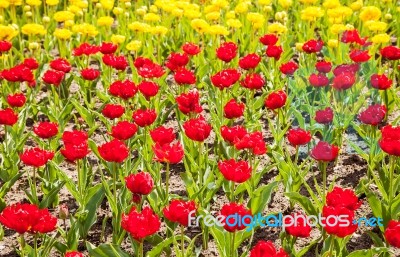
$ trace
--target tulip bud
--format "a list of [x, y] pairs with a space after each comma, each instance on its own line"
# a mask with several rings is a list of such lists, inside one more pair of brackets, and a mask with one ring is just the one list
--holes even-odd
[[0, 17], [0, 23], [4, 21], [4, 18], [1, 14]]
[[131, 3], [130, 2], [126, 2], [124, 3], [126, 8], [130, 8], [131, 7]]
[[34, 50], [39, 48], [39, 44], [36, 42], [31, 42], [33, 43], [29, 43], [28, 47], [29, 49]]
[[331, 39], [328, 41], [328, 45], [330, 48], [334, 48], [338, 47], [339, 42], [337, 41], [339, 40]]
[[303, 43], [296, 43], [295, 46], [298, 51], [303, 51], [302, 46], [303, 48]]
[[266, 13], [268, 13], [272, 12], [273, 8], [272, 10], [272, 6], [266, 6], [263, 8]]
[[127, 16], [127, 19], [130, 15], [130, 13], [129, 12], [125, 12], [124, 14], [126, 18]]
[[25, 5], [23, 8], [24, 11], [26, 12], [31, 10], [31, 7], [29, 5]]
[[392, 15], [388, 13], [389, 14], [385, 14], [385, 19], [388, 20], [392, 20]]
[[60, 205], [59, 208], [59, 218], [63, 220], [67, 219], [69, 216], [69, 211], [68, 206], [64, 203]]
[[11, 25], [14, 29], [19, 30], [19, 26], [16, 24], [14, 23]]
[[76, 11], [76, 15], [79, 17], [82, 17], [83, 15], [83, 11], [79, 11], [77, 13]]
[[80, 125], [84, 124], [85, 120], [84, 122], [84, 119], [81, 117], [78, 118], [78, 122]]
[[113, 13], [116, 15], [120, 15], [123, 11], [123, 9], [119, 7], [115, 7], [113, 10]]
[[42, 20], [43, 20], [43, 23], [49, 23], [50, 21], [50, 17], [46, 16], [44, 16]]
[[101, 9], [102, 8], [102, 4], [100, 3], [96, 3], [95, 7], [96, 5], [96, 8]]
[[32, 17], [33, 13], [32, 15], [32, 12], [29, 11], [24, 14], [28, 17]]
[[150, 12], [155, 13], [159, 12], [158, 11], [158, 10], [157, 6], [153, 5], [151, 5], [150, 8]]
[[72, 20], [67, 20], [67, 22], [66, 20], [64, 24], [65, 26], [66, 27], [70, 27], [74, 25], [74, 21]]
[[82, 9], [83, 14], [84, 13], [87, 13], [89, 11], [87, 10], [89, 9], [86, 8]]

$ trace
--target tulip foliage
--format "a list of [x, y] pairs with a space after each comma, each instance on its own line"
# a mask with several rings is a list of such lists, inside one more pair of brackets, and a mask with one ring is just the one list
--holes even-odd
[[[194, 0], [118, 1], [0, 0], [0, 255], [30, 257], [64, 256], [68, 257], [191, 256], [254, 257], [351, 256], [399, 256], [400, 252], [400, 160], [399, 82], [400, 77], [399, 8], [395, 1], [298, 0], [259, 1]], [[272, 230], [266, 224], [253, 222], [255, 218], [278, 212], [288, 217], [301, 217], [297, 224], [274, 224], [280, 228]], [[383, 221], [373, 229], [359, 222], [359, 218], [373, 216]], [[329, 223], [329, 217], [344, 215], [347, 226]], [[306, 220], [312, 216], [323, 220], [313, 227]], [[368, 245], [359, 244], [360, 239], [370, 238]], [[228, 222], [233, 217], [239, 218], [241, 222]]]

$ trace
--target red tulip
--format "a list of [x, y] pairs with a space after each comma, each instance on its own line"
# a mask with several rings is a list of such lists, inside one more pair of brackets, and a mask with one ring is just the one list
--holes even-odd
[[21, 155], [20, 153], [20, 158], [23, 163], [28, 166], [32, 166], [37, 168], [46, 165], [48, 161], [53, 159], [54, 155], [54, 152], [41, 149], [37, 147], [31, 149], [25, 150]]
[[210, 133], [212, 129], [211, 125], [207, 123], [207, 121], [201, 116], [198, 118], [190, 119], [183, 124], [183, 126], [186, 136], [195, 141], [202, 142], [209, 137]]
[[138, 89], [134, 83], [135, 82], [133, 82], [129, 80], [122, 81], [118, 80], [118, 81], [113, 82], [110, 86], [108, 90], [111, 95], [119, 97], [125, 100], [129, 99], [133, 97], [134, 97], [138, 90]]
[[357, 197], [352, 189], [344, 189], [340, 187], [335, 186], [332, 191], [327, 194], [326, 197], [326, 205], [332, 207], [344, 207], [352, 211], [356, 210], [361, 206], [362, 202], [358, 200], [358, 197]]
[[259, 41], [264, 45], [269, 46], [274, 45], [278, 42], [279, 38], [274, 34], [267, 34], [265, 35], [261, 37], [260, 37]]
[[58, 58], [54, 60], [53, 59], [50, 63], [50, 66], [52, 69], [66, 73], [68, 73], [70, 72], [72, 67], [68, 61], [68, 60], [62, 58]]
[[1, 41], [0, 42], [0, 53], [8, 52], [12, 47], [12, 43], [4, 40], [3, 40]]
[[60, 150], [61, 154], [70, 162], [74, 162], [83, 158], [86, 157], [89, 152], [88, 147], [88, 135], [86, 132], [82, 131], [75, 130], [71, 132], [70, 131], [66, 131], [63, 133], [62, 140], [64, 144], [64, 148]]
[[322, 73], [318, 73], [320, 74], [311, 74], [309, 78], [309, 80], [310, 84], [314, 87], [323, 87], [329, 85], [329, 80], [327, 76], [326, 78], [326, 75]]
[[159, 229], [161, 224], [159, 217], [149, 208], [151, 207], [145, 207], [140, 213], [133, 207], [127, 215], [123, 214], [121, 224], [122, 228], [128, 232], [136, 241], [141, 242], [147, 237], [152, 235], [156, 233]]
[[334, 235], [341, 238], [348, 236], [352, 234], [357, 230], [358, 226], [357, 224], [353, 224], [354, 216], [355, 218], [354, 212], [344, 207], [339, 206], [339, 207], [324, 206], [323, 208], [322, 215], [325, 219], [326, 218], [330, 216], [335, 216], [337, 217], [342, 216], [346, 216], [348, 217], [343, 217], [349, 222], [349, 226], [344, 226], [339, 222], [338, 222], [334, 225], [333, 226], [331, 222], [330, 225], [326, 220], [323, 222], [325, 231], [330, 235]]
[[153, 142], [157, 143], [161, 145], [168, 144], [172, 143], [176, 138], [173, 128], [167, 128], [163, 126], [158, 127], [150, 131], [150, 135], [153, 141]]
[[98, 147], [98, 150], [100, 155], [105, 161], [119, 163], [123, 162], [128, 156], [129, 154], [129, 150], [127, 147], [123, 142], [116, 139], [113, 139], [113, 140], [102, 145]]
[[346, 43], [351, 43], [355, 44], [364, 45], [366, 42], [366, 38], [361, 38], [357, 30], [355, 29], [353, 30], [348, 30], [344, 31], [342, 35], [341, 42]]
[[328, 124], [332, 122], [333, 121], [333, 117], [334, 115], [333, 110], [329, 107], [328, 107], [323, 110], [320, 110], [316, 111], [316, 115], [315, 118], [316, 122], [320, 123], [321, 124]]
[[0, 223], [9, 228], [16, 231], [20, 234], [23, 234], [27, 232], [33, 234], [42, 233], [42, 234], [50, 232], [55, 230], [57, 225], [57, 218], [53, 216], [49, 213], [48, 209], [39, 209], [36, 205], [25, 203], [18, 203], [6, 207], [0, 214]]
[[7, 97], [7, 103], [12, 107], [23, 107], [26, 102], [26, 98], [24, 94], [22, 93], [15, 93], [17, 94], [9, 95]]
[[141, 127], [144, 127], [149, 126], [152, 124], [153, 124], [157, 117], [157, 115], [155, 111], [150, 109], [139, 109], [133, 113], [133, 119], [136, 124]]
[[282, 90], [274, 92], [273, 92], [268, 95], [265, 101], [265, 106], [269, 109], [274, 110], [283, 107], [286, 103], [287, 97], [286, 93]]
[[307, 216], [303, 214], [299, 213], [294, 213], [296, 214], [291, 214], [291, 215], [295, 221], [295, 224], [289, 225], [285, 225], [285, 231], [290, 235], [296, 237], [302, 238], [306, 238], [310, 236], [310, 233], [312, 229], [310, 225], [307, 224]]
[[39, 63], [37, 62], [35, 58], [26, 58], [28, 59], [24, 59], [23, 64], [24, 65], [30, 69], [31, 70], [35, 70], [39, 67]]
[[111, 128], [111, 136], [114, 137], [114, 138], [122, 141], [127, 140], [134, 136], [136, 133], [138, 129], [136, 125], [127, 121], [121, 121], [119, 122]]
[[323, 73], [329, 73], [331, 71], [332, 67], [332, 66], [331, 62], [330, 62], [323, 60], [321, 61], [317, 61], [316, 66], [315, 64], [315, 68], [316, 68], [318, 72]]
[[312, 39], [304, 43], [302, 47], [303, 51], [309, 54], [312, 53], [316, 53], [321, 51], [324, 44], [322, 40], [318, 40]]
[[179, 68], [174, 74], [174, 78], [175, 82], [179, 85], [191, 85], [196, 83], [196, 78], [195, 74], [191, 71], [186, 69], [187, 68], [181, 67], [183, 68]]
[[169, 69], [174, 71], [181, 67], [186, 66], [189, 62], [189, 58], [187, 54], [185, 53], [172, 53], [168, 56], [167, 60], [166, 65]]
[[219, 72], [212, 76], [211, 75], [211, 80], [212, 84], [222, 90], [225, 88], [231, 87], [232, 86], [239, 80], [241, 75], [240, 74], [236, 69], [226, 69]]
[[30, 69], [26, 66], [22, 64], [21, 64], [8, 69], [4, 69], [1, 73], [1, 77], [10, 82], [26, 82], [30, 83], [29, 86], [34, 82], [34, 75]]
[[386, 115], [387, 110], [385, 106], [383, 105], [376, 104], [370, 106], [364, 111], [360, 113], [358, 117], [359, 119], [362, 123], [370, 125], [375, 126], [382, 122], [384, 119]]
[[380, 141], [379, 142], [380, 148], [385, 152], [390, 155], [396, 156], [400, 156], [400, 126], [396, 127], [392, 127], [391, 125], [386, 125], [388, 126], [385, 126], [381, 129], [382, 137]]
[[274, 244], [270, 241], [266, 241], [260, 240], [253, 248], [250, 252], [250, 257], [289, 257], [289, 255], [281, 248], [278, 252], [275, 248]]
[[[235, 215], [236, 214], [241, 220], [244, 216], [248, 215], [250, 216], [252, 215], [251, 210], [248, 209], [243, 205], [235, 203], [228, 203], [230, 204], [225, 204], [222, 208], [220, 214], [225, 217], [223, 221], [225, 230], [229, 232], [233, 232], [242, 230], [246, 228], [246, 226], [236, 221], [236, 225], [233, 219], [231, 219], [227, 221], [226, 218], [227, 217], [231, 215]], [[226, 223], [228, 223], [234, 226], [231, 226]], [[248, 221], [248, 219], [246, 223], [250, 222]]]
[[66, 252], [64, 257], [83, 257], [85, 256], [81, 253], [76, 251], [69, 251], [71, 252]]
[[65, 146], [66, 145], [80, 145], [87, 142], [88, 138], [88, 134], [86, 132], [77, 130], [73, 130], [75, 131], [66, 131], [63, 133], [62, 140]]
[[138, 86], [139, 90], [143, 95], [148, 100], [152, 97], [156, 96], [159, 90], [159, 87], [157, 83], [149, 81], [142, 81]]
[[351, 73], [355, 74], [359, 71], [361, 66], [357, 63], [352, 63], [354, 64], [346, 64], [338, 65], [333, 71], [333, 72], [335, 76], [339, 76], [340, 74], [347, 73]]
[[237, 102], [233, 99], [231, 99], [224, 107], [224, 117], [228, 119], [230, 119], [239, 118], [243, 116], [244, 111], [245, 107], [244, 103], [239, 103]]
[[96, 79], [100, 76], [100, 71], [92, 68], [87, 68], [82, 70], [81, 69], [80, 75], [81, 73], [82, 78], [86, 80], [92, 81]]
[[354, 84], [356, 80], [354, 73], [353, 73], [347, 72], [349, 73], [344, 73], [340, 74], [333, 79], [333, 83], [332, 87], [336, 89], [337, 90], [345, 90], [351, 88]]
[[178, 223], [183, 226], [187, 227], [189, 222], [189, 215], [197, 210], [197, 209], [196, 205], [194, 201], [186, 201], [175, 199], [171, 201], [169, 205], [163, 208], [163, 213], [165, 217], [166, 218], [172, 222]]
[[225, 42], [216, 50], [216, 54], [219, 59], [225, 62], [230, 62], [237, 54], [237, 52], [238, 48], [236, 44], [232, 42]]
[[393, 83], [394, 82], [390, 79], [384, 74], [378, 75], [380, 74], [373, 74], [370, 79], [370, 80], [372, 87], [381, 90], [385, 90], [391, 87]]
[[349, 55], [351, 59], [352, 60], [357, 63], [366, 62], [372, 57], [368, 54], [368, 50], [363, 51], [361, 50], [352, 50]]
[[280, 69], [281, 72], [286, 75], [293, 75], [296, 70], [298, 69], [298, 65], [294, 62], [293, 61], [289, 61], [289, 62], [282, 64], [279, 69]]
[[113, 54], [107, 54], [102, 57], [103, 62], [108, 66], [112, 67], [117, 70], [119, 71], [123, 71], [129, 66], [128, 61], [125, 56], [117, 56]]
[[253, 154], [258, 155], [262, 155], [266, 153], [267, 151], [265, 143], [263, 139], [262, 133], [258, 131], [252, 133], [248, 133], [244, 136], [238, 140], [237, 139], [234, 145], [236, 149], [240, 150], [244, 149], [248, 149], [251, 150]]
[[330, 145], [329, 143], [323, 141], [319, 141], [316, 146], [312, 149], [311, 153], [311, 157], [318, 161], [327, 162], [334, 161], [337, 157], [339, 152], [339, 148], [338, 147], [334, 145]]
[[247, 133], [246, 129], [242, 126], [238, 125], [232, 127], [224, 126], [220, 127], [221, 135], [225, 141], [226, 141], [230, 144], [233, 145], [237, 142], [241, 140]]
[[384, 233], [385, 238], [389, 245], [394, 246], [392, 247], [400, 248], [400, 221], [390, 220]]
[[120, 118], [124, 113], [125, 112], [125, 108], [122, 106], [118, 104], [106, 104], [103, 109], [102, 112], [102, 114], [106, 117], [110, 119]]
[[44, 73], [43, 77], [43, 81], [47, 84], [57, 86], [61, 83], [64, 78], [64, 74], [65, 75], [63, 72], [54, 70], [48, 70]]
[[249, 74], [242, 80], [240, 84], [244, 87], [250, 89], [258, 90], [262, 88], [265, 85], [265, 81], [263, 77], [259, 74], [255, 73], [256, 74]]
[[165, 72], [161, 66], [151, 61], [150, 59], [140, 57], [135, 60], [134, 65], [137, 69], [139, 75], [144, 78], [159, 78], [164, 75]]
[[177, 97], [175, 99], [178, 105], [179, 110], [186, 115], [192, 113], [201, 113], [203, 109], [202, 108], [199, 101], [200, 96], [198, 91], [194, 89], [195, 90], [192, 90], [187, 93], [183, 93]]
[[184, 151], [182, 146], [180, 142], [178, 140], [178, 142], [167, 144], [161, 145], [157, 143], [153, 146], [153, 150], [155, 154], [155, 160], [159, 162], [175, 164], [180, 162], [183, 158], [184, 154]]
[[243, 57], [239, 60], [239, 66], [243, 69], [247, 70], [251, 69], [255, 69], [257, 67], [261, 60], [261, 57], [254, 53], [250, 54], [249, 54]]
[[3, 110], [0, 109], [0, 125], [13, 126], [18, 120], [18, 116], [11, 108], [7, 108]]
[[192, 56], [196, 55], [201, 52], [201, 50], [199, 46], [193, 43], [188, 42], [186, 43], [182, 46], [182, 50], [187, 54]]
[[132, 174], [126, 177], [125, 178], [126, 186], [132, 193], [133, 194], [142, 195], [146, 195], [150, 194], [153, 189], [154, 185], [154, 182], [150, 173], [146, 172], [140, 172], [136, 174]]
[[101, 48], [95, 45], [91, 45], [87, 43], [82, 43], [81, 45], [74, 49], [73, 50], [73, 55], [76, 56], [80, 56], [85, 55], [87, 56], [95, 54], [99, 52], [100, 49]]
[[57, 123], [49, 122], [42, 122], [35, 126], [33, 130], [36, 135], [43, 139], [47, 139], [56, 136], [58, 133], [58, 125]]
[[399, 60], [400, 58], [400, 48], [396, 46], [386, 46], [380, 50], [380, 53], [382, 57], [387, 59], [390, 60]]
[[237, 161], [233, 159], [229, 159], [231, 160], [227, 160], [218, 162], [218, 166], [219, 170], [223, 175], [226, 180], [231, 181], [238, 183], [242, 183], [246, 181], [251, 177], [252, 173], [252, 169], [248, 163], [248, 162], [241, 160], [242, 161]]
[[281, 46], [272, 45], [268, 45], [266, 50], [266, 54], [267, 56], [275, 59], [275, 60], [279, 60], [281, 55], [283, 51], [283, 50]]
[[102, 54], [111, 54], [115, 53], [116, 49], [117, 51], [118, 45], [116, 45], [110, 42], [102, 42], [102, 44], [101, 44], [99, 49]]
[[298, 129], [290, 129], [287, 136], [288, 140], [292, 146], [296, 146], [308, 144], [309, 143], [311, 139], [311, 133], [300, 128], [296, 128]]

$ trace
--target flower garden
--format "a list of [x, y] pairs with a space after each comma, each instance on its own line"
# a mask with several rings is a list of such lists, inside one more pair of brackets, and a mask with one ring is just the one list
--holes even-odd
[[[252, 1], [240, 0], [119, 0], [0, 0], [0, 256], [47, 257], [210, 256], [233, 257], [345, 257], [400, 256], [400, 103], [398, 82], [400, 78], [400, 5], [395, 0], [256, 0]], [[254, 222], [269, 215], [285, 217], [280, 223]], [[284, 222], [293, 217], [303, 218], [294, 224]], [[309, 224], [309, 217], [319, 217], [316, 225]], [[340, 217], [342, 224], [329, 222], [332, 217]]]

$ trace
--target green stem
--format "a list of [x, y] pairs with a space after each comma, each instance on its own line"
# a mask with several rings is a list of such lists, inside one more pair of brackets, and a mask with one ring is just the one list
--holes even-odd
[[138, 254], [137, 252], [137, 257], [143, 257], [143, 242], [140, 242], [139, 245]]
[[38, 253], [37, 250], [37, 234], [35, 234], [34, 237], [34, 257], [36, 257]]
[[235, 188], [235, 182], [231, 181], [231, 202], [235, 202], [235, 194], [234, 196]]
[[235, 257], [235, 240], [236, 232], [234, 232], [236, 231], [232, 232], [231, 243], [231, 257]]
[[24, 253], [25, 243], [24, 234], [20, 234], [20, 244], [21, 250], [20, 248], [21, 252], [21, 257], [25, 257], [25, 251]]
[[326, 193], [326, 189], [327, 173], [326, 175], [327, 167], [327, 163], [323, 162], [321, 164], [321, 168], [323, 175], [322, 173], [323, 177], [323, 190], [322, 201], [322, 205], [326, 204], [325, 203]]
[[184, 239], [184, 234], [185, 236], [184, 231], [184, 226], [181, 226], [181, 246], [182, 256], [185, 256]]
[[389, 182], [389, 207], [388, 205], [390, 217], [392, 218], [392, 208], [391, 208], [393, 203], [394, 193], [396, 193], [392, 190], [394, 190], [393, 182], [394, 178], [394, 173], [396, 162], [396, 157], [392, 156], [390, 156], [389, 163], [390, 167]]
[[170, 165], [167, 161], [166, 172], [166, 193], [165, 202], [168, 202], [169, 194], [169, 186], [170, 170]]
[[113, 163], [113, 189], [115, 204], [117, 205], [118, 200], [117, 199], [117, 172], [118, 168], [117, 167], [117, 163]]

